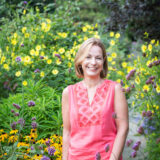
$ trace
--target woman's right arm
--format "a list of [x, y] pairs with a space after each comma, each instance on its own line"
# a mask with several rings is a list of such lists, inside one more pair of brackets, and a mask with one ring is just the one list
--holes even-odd
[[62, 155], [62, 160], [68, 160], [69, 145], [70, 131], [70, 126], [69, 111], [69, 91], [67, 86], [63, 91], [62, 96], [62, 109], [63, 125], [63, 140]]

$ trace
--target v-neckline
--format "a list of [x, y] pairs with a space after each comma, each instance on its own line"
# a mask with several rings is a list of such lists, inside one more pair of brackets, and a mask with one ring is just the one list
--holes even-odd
[[89, 97], [88, 90], [86, 86], [84, 84], [82, 80], [81, 83], [81, 84], [85, 90], [87, 94], [87, 101], [89, 106], [92, 107], [92, 106], [94, 102], [94, 100], [97, 94], [98, 89], [104, 84], [105, 80], [104, 80], [96, 87], [95, 92], [91, 101], [91, 102], [90, 104]]

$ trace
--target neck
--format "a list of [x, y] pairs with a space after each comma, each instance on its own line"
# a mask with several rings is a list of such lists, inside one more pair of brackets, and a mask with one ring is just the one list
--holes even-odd
[[93, 88], [100, 84], [103, 80], [103, 79], [99, 77], [93, 78], [86, 77], [88, 78], [84, 78], [84, 80], [83, 80], [86, 87], [89, 88]]

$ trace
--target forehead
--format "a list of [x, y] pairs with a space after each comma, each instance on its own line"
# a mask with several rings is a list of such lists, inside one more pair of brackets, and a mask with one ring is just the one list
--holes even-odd
[[103, 52], [102, 54], [102, 49], [98, 46], [94, 45], [89, 49], [88, 54], [95, 55], [101, 55], [102, 57]]

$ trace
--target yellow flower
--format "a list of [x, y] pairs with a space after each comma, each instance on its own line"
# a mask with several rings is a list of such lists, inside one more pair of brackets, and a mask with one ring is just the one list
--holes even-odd
[[51, 64], [52, 62], [51, 58], [50, 60], [49, 58], [47, 61], [47, 64]]
[[39, 51], [37, 49], [35, 52], [35, 56], [39, 56]]
[[61, 48], [57, 51], [61, 54], [63, 54], [65, 51], [65, 49], [63, 48]]
[[45, 75], [46, 74], [42, 71], [41, 73], [40, 71], [40, 77], [44, 77]]
[[159, 110], [159, 106], [157, 104], [156, 109], [157, 110]]
[[160, 86], [158, 84], [156, 88], [157, 93], [160, 93]]
[[110, 37], [114, 37], [114, 32], [110, 32]]
[[75, 32], [73, 32], [73, 35], [76, 36], [78, 34]]
[[30, 34], [29, 36], [29, 33], [25, 33], [24, 37], [25, 35], [25, 38], [29, 38]]
[[152, 49], [152, 45], [150, 43], [148, 46], [148, 49], [151, 53]]
[[8, 134], [6, 132], [4, 135], [3, 133], [0, 137], [0, 142], [4, 142], [6, 138], [7, 139], [8, 138]]
[[125, 68], [127, 67], [127, 62], [122, 62], [122, 67]]
[[24, 16], [26, 14], [26, 10], [24, 8], [23, 12]]
[[151, 40], [151, 43], [154, 44], [155, 43], [155, 39]]
[[67, 37], [67, 33], [63, 32], [61, 35], [61, 37], [66, 38]]
[[56, 61], [57, 66], [58, 65], [62, 64], [61, 63], [61, 62], [58, 58]]
[[137, 76], [135, 80], [136, 85], [137, 84], [140, 84], [140, 80], [138, 76]]
[[45, 54], [42, 50], [40, 53], [41, 56], [44, 56]]
[[13, 37], [16, 38], [18, 37], [17, 33], [14, 33]]
[[11, 129], [10, 134], [14, 134], [18, 133], [18, 130], [12, 130]]
[[31, 60], [30, 56], [25, 56], [24, 58], [24, 62], [27, 63], [29, 63]]
[[10, 68], [9, 68], [8, 64], [4, 64], [3, 67], [5, 70], [9, 71]]
[[69, 68], [73, 65], [72, 64], [71, 62], [68, 62], [68, 66]]
[[18, 136], [12, 135], [14, 136], [10, 136], [8, 140], [9, 144], [11, 142], [12, 143], [17, 141], [18, 140]]
[[111, 64], [114, 65], [115, 65], [115, 61], [112, 61]]
[[117, 71], [117, 74], [122, 75], [123, 75], [125, 74], [121, 71]]
[[59, 71], [57, 69], [53, 69], [55, 70], [52, 70], [52, 74], [57, 75]]
[[21, 75], [21, 71], [17, 71], [15, 74], [16, 77], [19, 77]]
[[85, 32], [87, 31], [87, 27], [84, 26], [82, 29], [84, 33]]
[[28, 82], [27, 84], [27, 81], [23, 81], [22, 84], [23, 86], [27, 86]]
[[37, 51], [41, 50], [41, 46], [39, 45], [37, 45], [36, 48]]
[[5, 63], [6, 57], [5, 56], [2, 56], [1, 61], [1, 65], [4, 61]]
[[110, 43], [110, 45], [113, 45], [111, 46], [115, 45], [115, 41], [113, 40], [111, 40]]
[[147, 46], [145, 45], [143, 45], [142, 44], [141, 49], [143, 53], [146, 52]]
[[33, 49], [30, 50], [30, 55], [33, 55], [31, 56], [35, 55], [35, 50]]
[[112, 61], [112, 57], [108, 57], [108, 61], [111, 62]]
[[144, 85], [143, 87], [143, 91], [149, 91], [149, 86], [148, 85]]
[[47, 23], [51, 23], [51, 20], [50, 19], [46, 19]]
[[115, 37], [118, 39], [119, 37], [120, 39], [120, 33], [116, 33]]
[[110, 55], [114, 58], [118, 57], [116, 56], [118, 55], [114, 52]]
[[25, 33], [27, 29], [28, 28], [24, 27], [22, 29], [22, 33]]
[[11, 42], [12, 45], [16, 45], [17, 43], [16, 39], [12, 39]]

